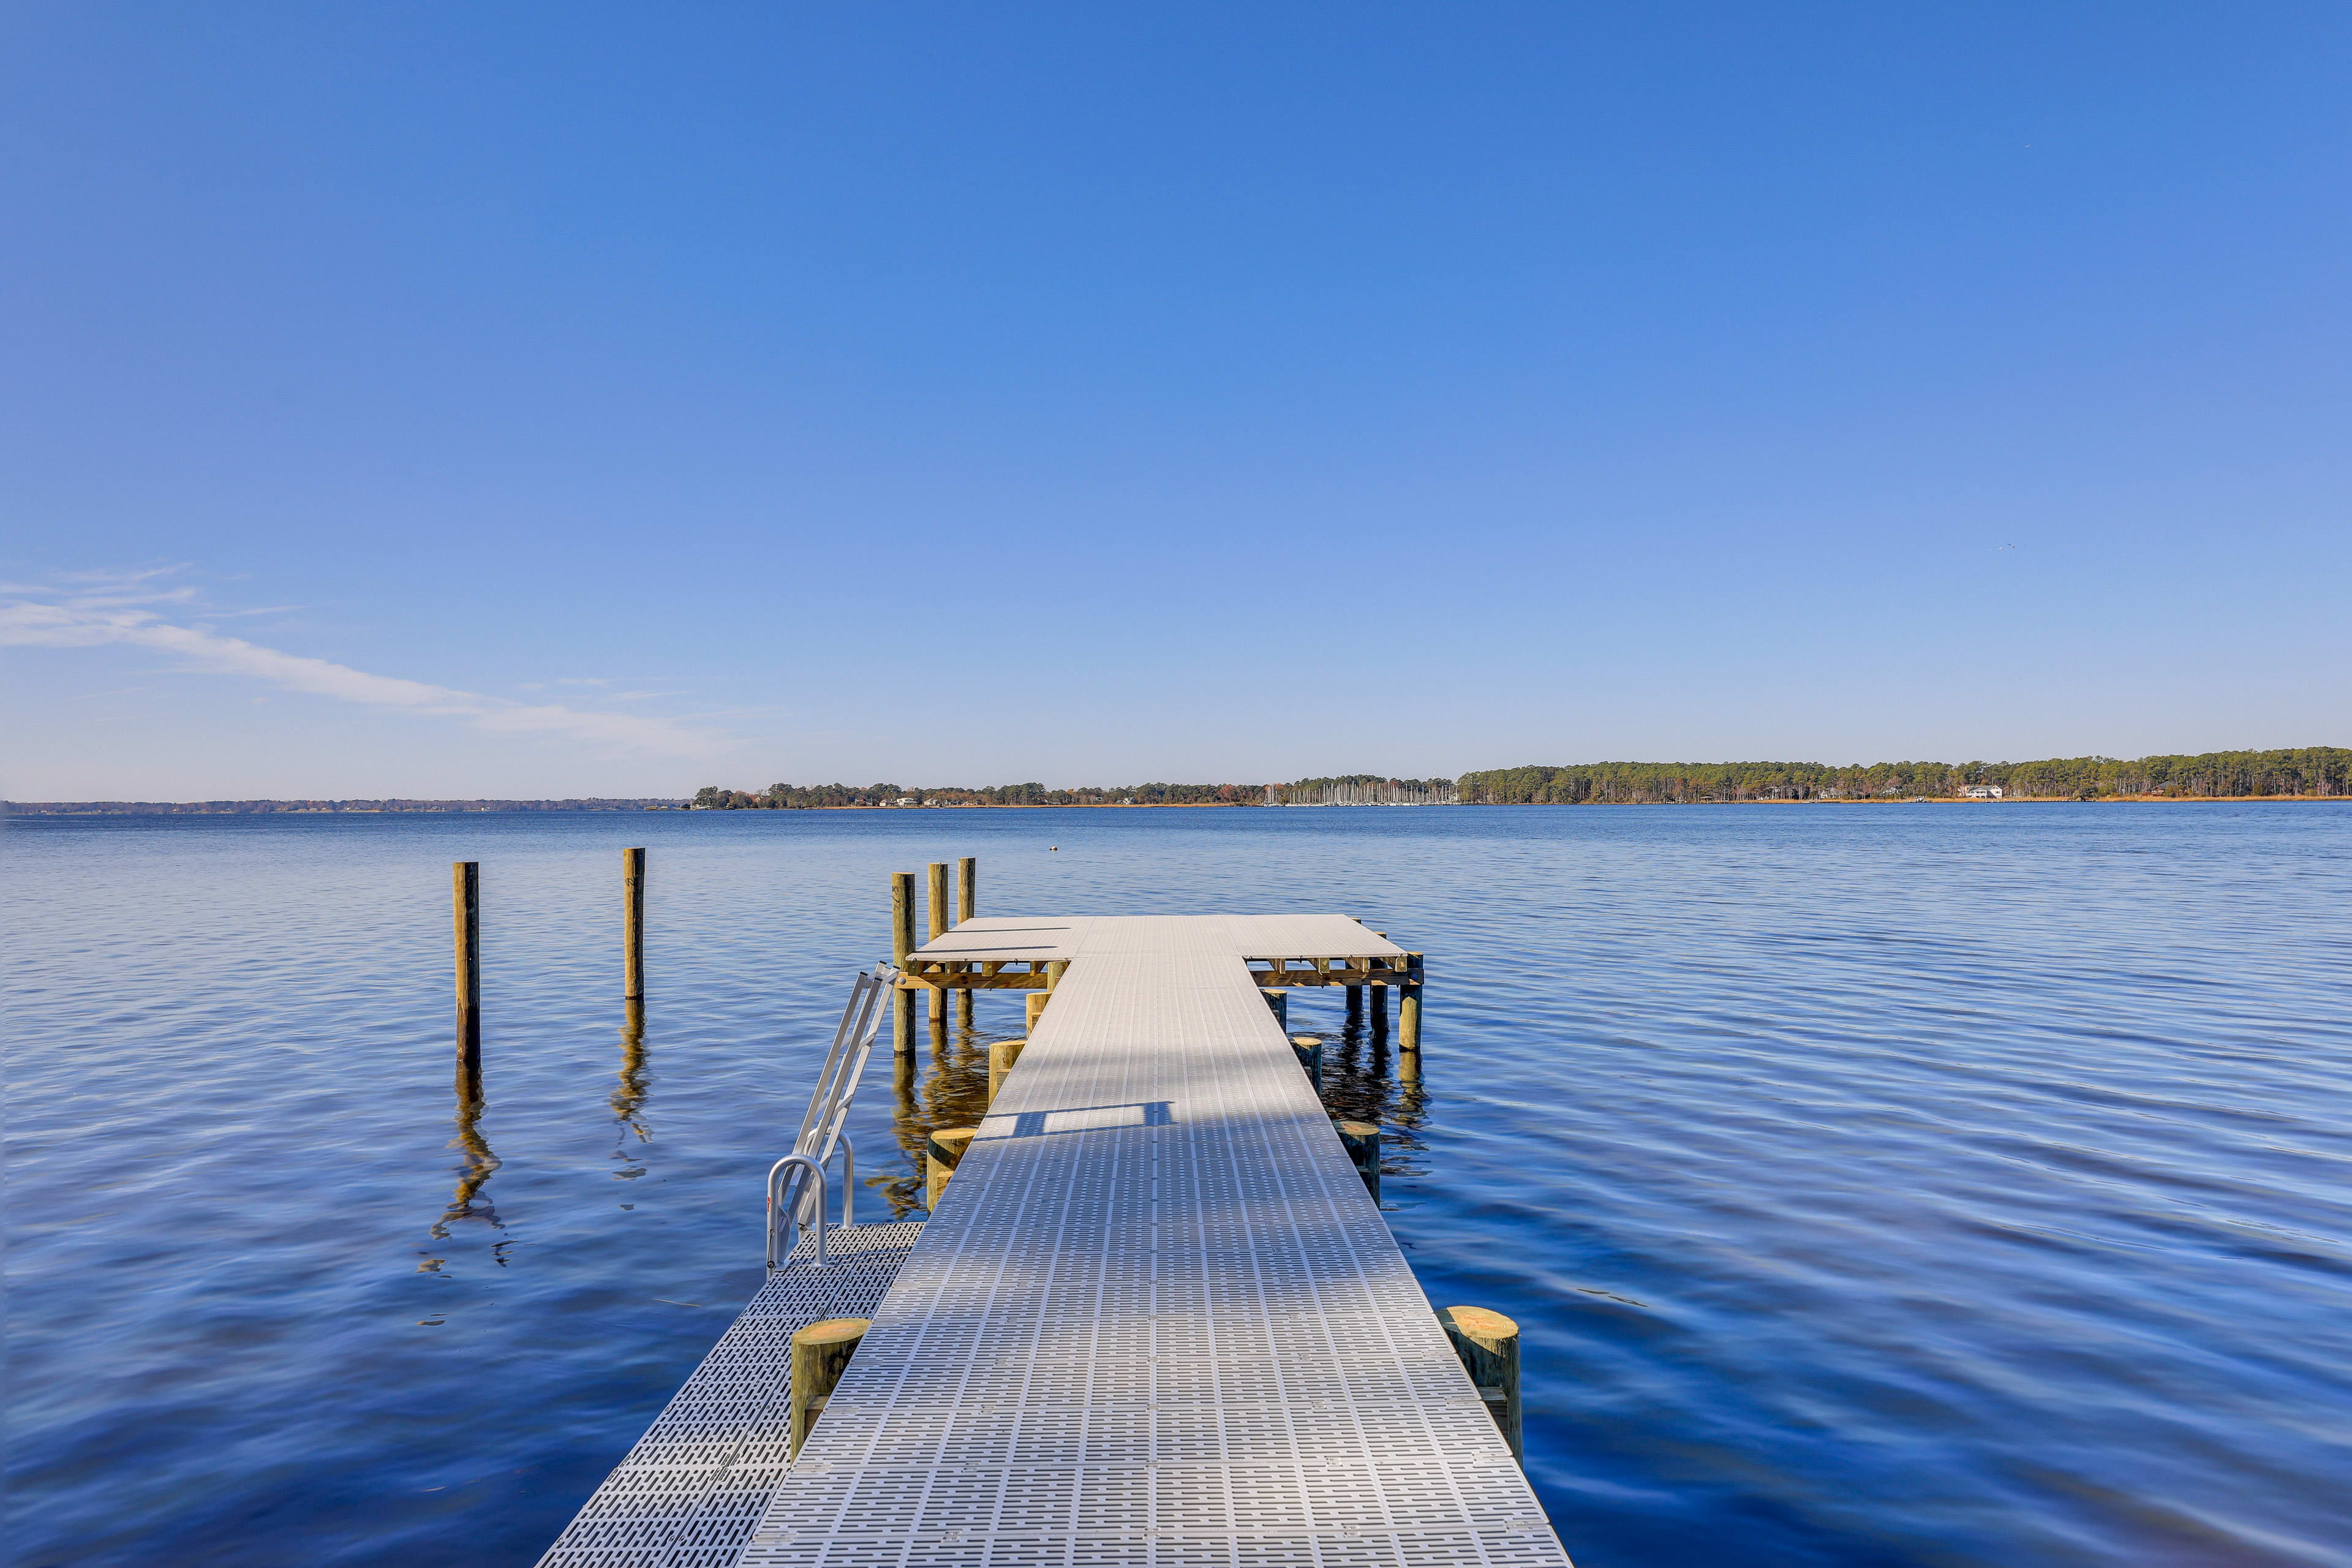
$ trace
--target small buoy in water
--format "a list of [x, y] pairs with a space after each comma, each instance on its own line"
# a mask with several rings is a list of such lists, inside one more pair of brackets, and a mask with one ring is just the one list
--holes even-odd
[[1057, 852], [1059, 847], [1055, 846], [1049, 847], [1049, 852]]

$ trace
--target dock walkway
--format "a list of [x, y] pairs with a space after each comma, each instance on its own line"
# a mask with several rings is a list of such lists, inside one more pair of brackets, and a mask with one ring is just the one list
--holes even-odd
[[1556, 1564], [1569, 1561], [1264, 1001], [1250, 960], [1402, 957], [1353, 920], [1322, 915], [971, 920], [916, 954], [971, 963], [1069, 960], [1050, 1002], [810, 1436], [740, 1549], [743, 1568], [1034, 1564]]

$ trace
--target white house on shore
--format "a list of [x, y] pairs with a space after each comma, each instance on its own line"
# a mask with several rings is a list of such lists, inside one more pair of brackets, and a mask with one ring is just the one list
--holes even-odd
[[1960, 794], [1966, 798], [1978, 799], [2002, 799], [2004, 794], [2002, 786], [1995, 784], [1970, 784], [1962, 786]]

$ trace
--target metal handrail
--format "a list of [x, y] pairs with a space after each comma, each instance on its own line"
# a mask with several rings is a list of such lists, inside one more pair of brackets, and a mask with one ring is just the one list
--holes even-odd
[[807, 1170], [815, 1184], [815, 1227], [817, 1245], [814, 1267], [820, 1268], [828, 1267], [825, 1233], [826, 1180], [823, 1166], [807, 1155], [793, 1153], [782, 1157], [772, 1168], [767, 1178], [767, 1268], [772, 1271], [778, 1267], [777, 1224], [780, 1213], [793, 1234], [782, 1254], [787, 1259], [797, 1246], [799, 1224], [797, 1213], [799, 1204], [779, 1201], [779, 1176], [791, 1166]]
[[[817, 1085], [792, 1145], [792, 1152], [829, 1164], [835, 1146], [840, 1142], [854, 1098], [877, 1034], [897, 971], [879, 963], [873, 972], [859, 974], [818, 1078]], [[803, 1225], [811, 1218], [814, 1196], [803, 1189], [793, 1195], [797, 1216]]]
[[[776, 1246], [776, 1219], [780, 1210], [784, 1214], [790, 1239], [781, 1253], [787, 1261], [798, 1243], [799, 1214], [805, 1204], [779, 1200], [778, 1177], [789, 1166], [814, 1172], [816, 1184], [814, 1204], [818, 1241], [815, 1268], [828, 1267], [824, 1215], [828, 1192], [823, 1165], [810, 1156], [795, 1153], [782, 1157], [772, 1167], [768, 1179], [768, 1268], [778, 1267], [779, 1251]], [[845, 1134], [836, 1140], [841, 1151], [843, 1203], [839, 1228], [846, 1229], [854, 1226], [854, 1197], [856, 1187], [854, 1144]]]

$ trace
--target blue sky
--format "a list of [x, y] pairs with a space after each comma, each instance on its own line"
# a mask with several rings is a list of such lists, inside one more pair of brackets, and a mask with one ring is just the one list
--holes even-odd
[[364, 7], [14, 5], [0, 12], [1, 791], [13, 798], [684, 794], [705, 783], [1255, 780], [1356, 770], [1419, 776], [1533, 761], [2013, 757], [2349, 742], [2352, 9], [2311, 5]]

